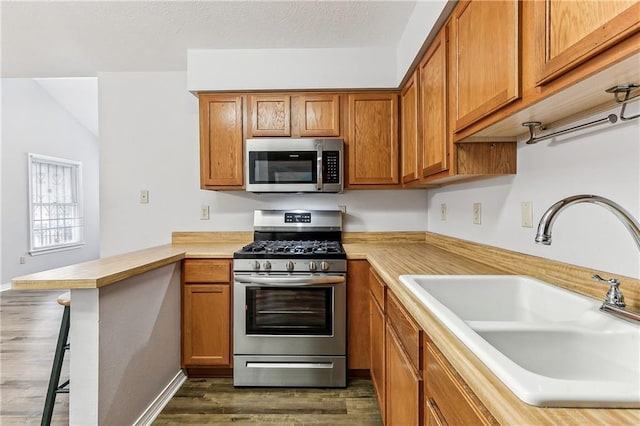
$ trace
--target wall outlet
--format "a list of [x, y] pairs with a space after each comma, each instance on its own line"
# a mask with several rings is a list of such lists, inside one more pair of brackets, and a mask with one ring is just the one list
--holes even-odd
[[140, 202], [141, 204], [145, 204], [149, 203], [149, 191], [147, 190], [141, 190], [140, 193]]
[[348, 213], [347, 212], [347, 206], [345, 205], [338, 205], [338, 209], [344, 214]]
[[533, 228], [533, 220], [532, 201], [526, 201], [521, 203], [521, 226], [527, 228]]
[[473, 223], [476, 224], [480, 225], [481, 223], [481, 203], [473, 203]]
[[200, 210], [200, 220], [208, 220], [210, 219], [209, 210], [209, 206], [207, 205], [201, 205]]
[[20, 256], [22, 257], [19, 257], [19, 263], [21, 264], [25, 264], [26, 260], [24, 256]]
[[442, 203], [440, 206], [440, 217], [441, 221], [446, 221], [447, 219], [447, 205], [446, 203]]

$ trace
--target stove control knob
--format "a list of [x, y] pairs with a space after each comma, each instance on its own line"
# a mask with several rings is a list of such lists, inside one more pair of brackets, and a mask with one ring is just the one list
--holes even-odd
[[263, 264], [263, 269], [266, 270], [270, 270], [271, 268], [271, 263], [269, 261], [265, 261]]
[[316, 262], [312, 261], [310, 261], [308, 267], [310, 271], [315, 271], [317, 270], [317, 266]]
[[257, 261], [253, 261], [251, 265], [252, 269], [257, 270], [261, 269], [260, 268], [260, 263]]
[[320, 263], [320, 266], [321, 270], [326, 272], [327, 271], [329, 270], [330, 266], [328, 262], [324, 261]]
[[288, 261], [286, 264], [286, 268], [288, 271], [292, 271], [294, 268], [294, 263], [292, 261]]

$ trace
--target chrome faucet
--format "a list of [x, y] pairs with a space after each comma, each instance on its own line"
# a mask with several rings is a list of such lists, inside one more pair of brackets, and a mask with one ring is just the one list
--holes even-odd
[[[552, 227], [557, 216], [562, 210], [574, 204], [583, 203], [591, 203], [599, 205], [612, 212], [623, 223], [625, 227], [631, 234], [640, 251], [640, 224], [626, 210], [616, 203], [606, 198], [595, 195], [577, 195], [564, 198], [551, 206], [542, 216], [538, 226], [535, 242], [539, 244], [547, 245], [551, 245], [551, 233]], [[601, 310], [626, 319], [636, 321], [640, 321], [640, 314], [626, 310], [623, 295], [619, 288], [620, 282], [617, 278], [605, 279], [596, 274], [591, 277], [597, 281], [607, 283], [610, 288], [600, 309]]]

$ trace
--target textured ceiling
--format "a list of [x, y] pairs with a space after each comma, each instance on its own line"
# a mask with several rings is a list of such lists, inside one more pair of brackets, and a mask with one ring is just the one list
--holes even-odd
[[93, 76], [102, 71], [159, 71], [186, 70], [187, 48], [230, 49], [255, 48], [310, 48], [395, 46], [400, 38], [416, 3], [412, 1], [109, 1], [14, 1], [2, 0], [0, 4], [1, 26], [2, 77], [56, 77]]

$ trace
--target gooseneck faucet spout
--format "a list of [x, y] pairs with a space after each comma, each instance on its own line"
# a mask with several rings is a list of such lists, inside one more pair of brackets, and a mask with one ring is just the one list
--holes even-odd
[[[626, 210], [616, 203], [606, 198], [595, 195], [577, 195], [564, 198], [551, 206], [543, 215], [539, 223], [537, 233], [535, 239], [536, 243], [547, 245], [551, 245], [551, 232], [553, 224], [558, 214], [566, 208], [574, 204], [583, 203], [593, 203], [604, 207], [613, 213], [624, 225], [631, 234], [637, 246], [640, 250], [640, 224]], [[617, 317], [634, 322], [640, 322], [640, 313], [633, 312], [626, 309], [623, 295], [619, 288], [620, 282], [617, 278], [605, 279], [595, 273], [591, 279], [608, 284], [610, 288], [600, 308], [601, 311], [609, 313]]]
[[574, 204], [583, 203], [592, 203], [604, 207], [613, 213], [624, 225], [631, 234], [640, 251], [640, 224], [626, 210], [616, 203], [606, 198], [595, 195], [575, 195], [563, 199], [552, 205], [543, 215], [539, 223], [537, 233], [535, 239], [536, 243], [547, 245], [551, 245], [551, 233], [554, 221], [559, 213], [566, 208]]

